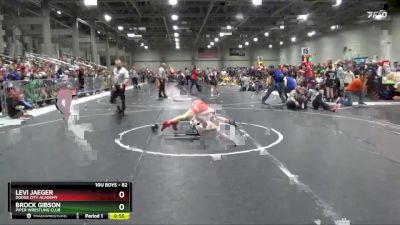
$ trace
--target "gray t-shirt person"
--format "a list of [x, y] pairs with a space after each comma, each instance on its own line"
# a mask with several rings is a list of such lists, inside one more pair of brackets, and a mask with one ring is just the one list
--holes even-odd
[[125, 79], [129, 79], [129, 72], [123, 67], [122, 66], [119, 70], [116, 66], [113, 70], [113, 76], [114, 84], [117, 85], [121, 85], [124, 81]]

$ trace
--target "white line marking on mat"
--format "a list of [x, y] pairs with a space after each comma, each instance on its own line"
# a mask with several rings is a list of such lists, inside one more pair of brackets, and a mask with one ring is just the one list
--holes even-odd
[[323, 211], [325, 216], [330, 218], [333, 221], [339, 220], [341, 217], [331, 206], [315, 193], [309, 186], [305, 184], [299, 179], [298, 175], [296, 175], [290, 172], [288, 168], [278, 159], [267, 151], [267, 149], [263, 148], [259, 142], [252, 137], [245, 131], [242, 129], [239, 130], [250, 139], [251, 139], [256, 146], [263, 149], [262, 155], [266, 155], [289, 179], [289, 183], [296, 186], [299, 190], [309, 194], [312, 199], [318, 206], [322, 208]]
[[278, 138], [272, 143], [266, 146], [257, 147], [257, 148], [239, 151], [223, 153], [203, 154], [182, 154], [164, 153], [156, 151], [148, 150], [141, 149], [134, 146], [130, 146], [122, 143], [122, 139], [124, 135], [130, 132], [134, 131], [148, 127], [150, 127], [154, 124], [150, 124], [137, 127], [121, 132], [115, 140], [115, 143], [121, 147], [129, 151], [132, 151], [154, 155], [174, 157], [205, 157], [218, 158], [222, 156], [225, 156], [243, 154], [253, 152], [260, 152], [264, 150], [272, 147], [280, 143], [283, 139], [283, 135], [278, 131], [272, 128], [270, 129], [264, 126], [255, 124], [245, 123], [237, 123], [239, 124], [243, 124], [256, 127], [262, 128], [266, 130], [271, 130], [278, 135]]

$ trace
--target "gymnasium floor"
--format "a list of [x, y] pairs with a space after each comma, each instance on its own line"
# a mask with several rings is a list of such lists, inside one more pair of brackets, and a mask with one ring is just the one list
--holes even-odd
[[[243, 144], [235, 147], [232, 143], [212, 139], [196, 140], [167, 140], [159, 135], [151, 135], [150, 125], [184, 112], [191, 102], [179, 96], [157, 102], [153, 87], [146, 87], [141, 91], [127, 91], [127, 115], [121, 118], [114, 115], [115, 106], [108, 105], [108, 96], [79, 105], [79, 120], [74, 124], [67, 124], [62, 121], [59, 113], [54, 111], [38, 117], [18, 127], [4, 127], [0, 131], [0, 224], [19, 224], [28, 222], [10, 220], [7, 212], [7, 181], [74, 181], [125, 180], [133, 182], [133, 208], [132, 219], [120, 223], [133, 224], [317, 224], [332, 224], [342, 218], [347, 218], [353, 224], [400, 224], [400, 219], [400, 105], [358, 107], [340, 110], [336, 113], [311, 110], [297, 112], [276, 108], [272, 109], [260, 104], [259, 97], [248, 93], [241, 93], [230, 87], [224, 87], [219, 97], [210, 98], [208, 87], [199, 96], [210, 104], [217, 104], [219, 113], [239, 122], [237, 136], [245, 139]], [[109, 224], [111, 221], [69, 221], [70, 224]], [[28, 221], [37, 224], [68, 223], [65, 221]], [[170, 95], [175, 96], [177, 91], [170, 87]]]

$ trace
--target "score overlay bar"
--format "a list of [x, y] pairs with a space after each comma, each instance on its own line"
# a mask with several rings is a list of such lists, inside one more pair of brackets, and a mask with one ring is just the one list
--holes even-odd
[[[106, 182], [10, 182], [8, 186], [9, 200], [8, 208], [12, 219], [117, 219], [126, 220], [129, 216], [132, 209], [132, 184], [129, 182], [111, 182]], [[110, 218], [110, 213], [123, 216]]]

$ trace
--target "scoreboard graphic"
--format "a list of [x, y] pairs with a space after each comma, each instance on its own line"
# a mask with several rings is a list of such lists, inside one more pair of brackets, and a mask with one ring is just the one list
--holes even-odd
[[10, 182], [8, 185], [8, 209], [12, 219], [81, 219], [88, 220], [92, 219], [97, 220], [105, 219], [114, 220], [128, 220], [132, 211], [132, 184], [129, 182]]

